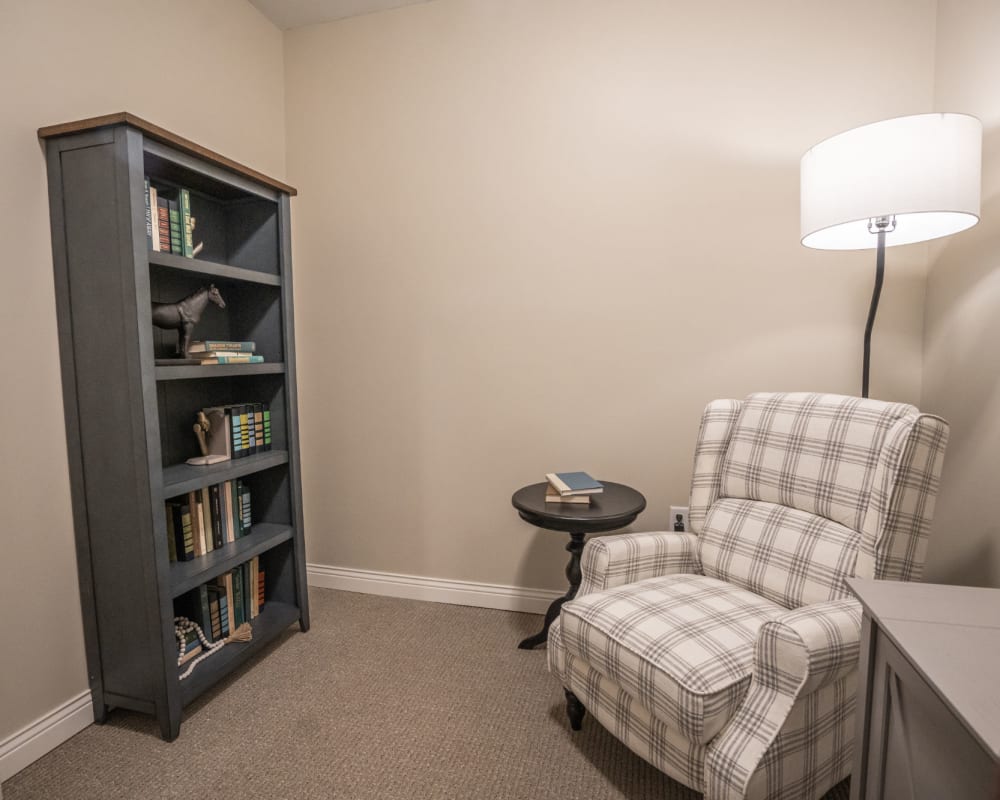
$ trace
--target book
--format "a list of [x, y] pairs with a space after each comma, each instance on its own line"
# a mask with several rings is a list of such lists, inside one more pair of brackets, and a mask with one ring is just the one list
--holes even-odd
[[252, 525], [251, 505], [250, 490], [248, 486], [241, 481], [238, 481], [238, 492], [240, 499], [241, 531], [241, 536], [250, 533]]
[[231, 571], [224, 574], [217, 579], [216, 583], [220, 588], [222, 593], [220, 597], [220, 611], [224, 618], [224, 625], [230, 634], [236, 630], [234, 607], [234, 593], [232, 575]]
[[271, 433], [271, 419], [269, 405], [265, 403], [262, 406], [263, 429], [264, 439], [264, 450], [272, 450]]
[[226, 409], [227, 418], [229, 419], [232, 445], [232, 458], [235, 459], [243, 457], [247, 455], [242, 448], [242, 434], [240, 426], [240, 415], [237, 407], [233, 406], [227, 406]]
[[595, 494], [603, 492], [603, 485], [585, 472], [566, 472], [562, 473], [547, 473], [545, 476], [550, 485], [562, 496], [573, 495]]
[[150, 185], [148, 177], [144, 177], [145, 222], [146, 228], [147, 245], [151, 250], [153, 246], [153, 216], [150, 197]]
[[192, 538], [194, 553], [195, 557], [201, 556], [205, 554], [204, 543], [204, 539], [200, 524], [200, 519], [197, 513], [197, 499], [195, 490], [188, 493], [187, 505], [191, 514]]
[[199, 353], [215, 351], [238, 352], [252, 353], [255, 352], [255, 342], [249, 341], [196, 340], [191, 342], [188, 353]]
[[239, 518], [239, 500], [237, 492], [236, 480], [227, 481], [226, 487], [230, 495], [230, 504], [231, 512], [230, 524], [232, 528], [234, 540], [241, 537]]
[[250, 352], [234, 350], [215, 349], [215, 350], [200, 351], [191, 353], [191, 357], [198, 361], [214, 358], [242, 358], [244, 359], [257, 358], [263, 359], [263, 357]]
[[256, 451], [261, 452], [265, 450], [263, 412], [263, 403], [253, 403], [253, 412], [255, 421], [256, 441]]
[[248, 407], [245, 403], [238, 406], [239, 410], [241, 431], [241, 452], [245, 455], [250, 455], [250, 429], [248, 417]]
[[182, 188], [178, 190], [178, 201], [180, 221], [181, 243], [181, 249], [180, 254], [191, 259], [194, 253], [193, 232], [190, 199], [190, 194], [188, 189]]
[[216, 484], [209, 487], [209, 492], [211, 504], [211, 514], [214, 535], [219, 548], [226, 542], [224, 527], [222, 523], [222, 509], [220, 497], [219, 485]]
[[258, 602], [258, 611], [265, 605], [265, 573], [263, 568], [258, 567], [258, 578], [257, 582]]
[[553, 489], [551, 485], [546, 488], [545, 503], [559, 503], [577, 505], [590, 505], [591, 501], [591, 495], [561, 495]]
[[264, 362], [263, 356], [246, 354], [247, 355], [235, 354], [230, 355], [220, 355], [198, 359], [198, 363], [202, 365], [219, 364], [237, 364], [260, 363]]
[[255, 555], [250, 561], [248, 565], [248, 570], [250, 578], [249, 584], [252, 590], [249, 592], [250, 608], [250, 615], [251, 619], [255, 618], [259, 613], [258, 606], [258, 593], [257, 588], [259, 557]]
[[213, 520], [210, 487], [203, 487], [200, 491], [200, 507], [203, 518], [203, 527], [205, 534], [207, 549], [209, 551], [216, 549], [221, 546], [221, 542], [216, 533], [216, 529]]
[[196, 588], [178, 597], [175, 602], [175, 615], [186, 617], [201, 627], [206, 639], [211, 643], [214, 639], [211, 633], [211, 620], [210, 601], [207, 584], [202, 584]]
[[159, 249], [160, 251], [170, 253], [170, 236], [169, 207], [167, 199], [158, 195], [157, 198], [157, 226]]
[[197, 633], [193, 631], [189, 631], [185, 636], [184, 649], [184, 653], [182, 657], [179, 645], [178, 648], [178, 665], [181, 666], [194, 658], [202, 652], [203, 648]]
[[235, 627], [238, 628], [243, 622], [248, 621], [245, 615], [244, 607], [243, 588], [243, 572], [242, 565], [233, 569], [231, 572], [233, 591], [233, 601], [234, 619]]
[[169, 223], [170, 251], [175, 254], [182, 255], [182, 241], [180, 224], [180, 214], [178, 201], [176, 197], [168, 198], [168, 215]]
[[176, 500], [168, 502], [168, 512], [172, 517], [172, 527], [174, 535], [177, 561], [189, 561], [194, 558], [193, 535], [190, 508], [186, 503]]

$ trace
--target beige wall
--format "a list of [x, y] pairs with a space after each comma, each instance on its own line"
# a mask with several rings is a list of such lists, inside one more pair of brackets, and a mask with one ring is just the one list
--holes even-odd
[[928, 278], [925, 326], [923, 403], [949, 419], [952, 428], [925, 580], [1000, 587], [1000, 402], [1000, 189], [1000, 100], [996, 79], [1000, 72], [1000, 6], [993, 0], [940, 0], [937, 27], [935, 109], [969, 112], [981, 118], [984, 128], [981, 221], [975, 228], [942, 242], [934, 251], [935, 259]]
[[[660, 0], [441, 0], [389, 12], [291, 31], [285, 35], [288, 178], [303, 193], [293, 221], [308, 559], [316, 563], [530, 587], [564, 588], [565, 536], [533, 530], [509, 506], [510, 492], [550, 470], [581, 469], [638, 486], [651, 502], [638, 527], [663, 527], [670, 503], [685, 504], [699, 412], [709, 399], [775, 389], [859, 392], [862, 333], [874, 274], [874, 254], [807, 251], [798, 244], [799, 157], [826, 136], [868, 121], [932, 109], [934, 0], [881, 2], [664, 3]], [[892, 249], [874, 348], [873, 395], [919, 402], [925, 247]]]
[[0, 622], [0, 741], [87, 689], [77, 585], [57, 343], [45, 167], [37, 127], [126, 109], [266, 173], [284, 176], [283, 70], [281, 33], [243, 0], [173, 0], [164, 3], [145, 0], [46, 1], [0, 3], [0, 237], [3, 247], [0, 372], [2, 376], [3, 456], [0, 466], [0, 506], [3, 510], [0, 584], [4, 610]]

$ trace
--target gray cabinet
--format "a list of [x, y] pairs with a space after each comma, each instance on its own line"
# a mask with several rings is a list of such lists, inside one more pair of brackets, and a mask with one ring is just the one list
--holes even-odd
[[852, 775], [852, 800], [932, 800], [950, 798], [994, 800], [1000, 788], [1000, 695], [996, 688], [996, 666], [1000, 657], [1000, 590], [854, 579], [847, 582], [864, 606], [855, 764]]
[[[309, 622], [303, 539], [293, 324], [289, 199], [296, 190], [125, 113], [40, 129], [46, 148], [63, 390], [80, 585], [95, 721], [103, 721], [108, 709], [117, 706], [154, 714], [167, 741], [178, 736], [183, 707], [296, 622], [304, 632]], [[180, 681], [173, 625], [176, 603], [192, 590], [258, 555], [266, 575], [265, 604], [253, 623], [252, 642], [228, 644], [199, 663], [189, 678]], [[170, 562], [165, 502], [207, 486], [239, 478], [251, 488], [252, 526], [249, 534], [189, 562]], [[197, 339], [254, 340], [265, 363], [206, 366], [163, 364], [175, 347], [176, 334], [151, 326], [151, 301], [173, 302], [212, 282], [221, 290], [227, 309], [208, 308], [194, 332]], [[192, 427], [198, 409], [248, 401], [270, 405], [273, 449], [209, 466], [189, 466], [184, 460], [198, 454]], [[152, 250], [147, 243], [144, 178], [188, 189], [202, 250], [195, 259]]]

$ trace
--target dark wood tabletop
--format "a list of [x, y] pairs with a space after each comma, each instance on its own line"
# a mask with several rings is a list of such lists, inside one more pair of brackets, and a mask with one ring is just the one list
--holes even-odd
[[545, 503], [546, 482], [525, 486], [513, 494], [511, 502], [525, 521], [542, 528], [567, 532], [601, 532], [615, 530], [629, 525], [646, 508], [646, 500], [641, 493], [626, 485], [601, 480], [604, 486], [604, 492], [591, 496], [591, 504]]

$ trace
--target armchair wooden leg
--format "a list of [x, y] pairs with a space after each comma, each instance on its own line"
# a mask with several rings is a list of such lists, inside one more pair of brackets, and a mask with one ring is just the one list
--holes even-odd
[[565, 689], [567, 715], [570, 722], [571, 729], [575, 731], [581, 730], [583, 721], [586, 711], [585, 707], [575, 695], [569, 689]]

